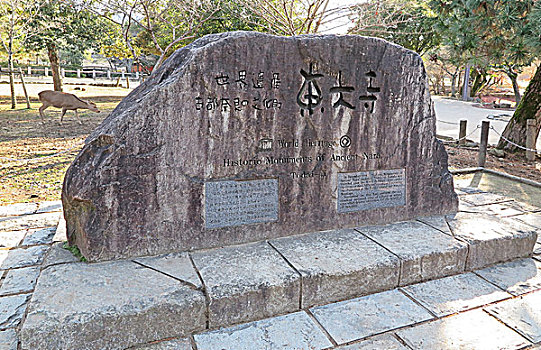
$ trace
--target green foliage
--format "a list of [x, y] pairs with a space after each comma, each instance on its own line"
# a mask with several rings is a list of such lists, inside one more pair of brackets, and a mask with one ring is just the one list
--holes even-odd
[[29, 24], [30, 29], [34, 34], [27, 39], [26, 45], [35, 50], [40, 50], [52, 45], [72, 54], [78, 51], [81, 56], [87, 49], [97, 49], [101, 46], [110, 42], [110, 38], [107, 34], [110, 29], [110, 24], [102, 18], [81, 7], [81, 3], [75, 0], [49, 0], [40, 10]]
[[87, 262], [87, 260], [81, 253], [78, 247], [76, 246], [70, 246], [68, 242], [67, 241], [63, 243], [63, 248], [69, 251], [77, 258], [82, 262]]
[[528, 16], [528, 22], [525, 28], [524, 35], [525, 33], [525, 42], [536, 57], [539, 58], [541, 57], [541, 1], [536, 1]]
[[[244, 7], [241, 2], [235, 1], [220, 1], [220, 8], [209, 21], [208, 21], [198, 30], [197, 35], [199, 37], [209, 34], [240, 30], [266, 32], [265, 21], [259, 16], [248, 8]], [[216, 0], [213, 1], [217, 3]]]
[[523, 66], [529, 65], [533, 58], [526, 40], [526, 35], [530, 27], [528, 16], [534, 5], [534, 0], [493, 0], [489, 1], [481, 0], [431, 0], [430, 5], [437, 15], [435, 27], [442, 35], [443, 43], [455, 52], [463, 52], [468, 60], [475, 65], [485, 67], [504, 68], [511, 73]]
[[452, 52], [459, 54], [463, 63], [473, 64], [474, 69], [474, 85], [471, 91], [472, 97], [490, 81], [489, 71], [500, 71], [506, 73], [512, 82], [517, 102], [521, 99], [517, 82], [517, 78], [524, 67], [530, 65], [534, 58], [528, 33], [538, 29], [532, 28], [531, 15], [534, 8], [540, 5], [535, 0], [430, 0], [430, 5], [437, 17], [435, 27], [442, 35], [443, 43]]
[[403, 1], [405, 0], [385, 0], [375, 3], [369, 2], [363, 3], [357, 6], [356, 11], [358, 15], [356, 22], [356, 26], [351, 30], [351, 33], [382, 38], [412, 50], [422, 55], [440, 45], [441, 37], [438, 32], [434, 29], [436, 21], [425, 0]]
[[[165, 48], [185, 33], [186, 39], [179, 41], [169, 48], [166, 54], [168, 56], [177, 49], [184, 46], [205, 35], [209, 34], [240, 30], [257, 31], [265, 31], [263, 20], [237, 1], [210, 0], [201, 1], [197, 7], [188, 9], [182, 6], [166, 6], [162, 8], [154, 8], [154, 12], [148, 13], [151, 30], [135, 26], [137, 32], [134, 42], [140, 53], [160, 56], [163, 52], [159, 51]], [[201, 22], [197, 25], [193, 25], [194, 18], [193, 12], [197, 12], [197, 19]]]
[[[106, 39], [104, 39], [102, 44], [100, 53], [108, 57], [114, 57], [118, 59], [124, 59], [133, 57], [132, 53], [126, 42], [126, 41], [123, 37], [121, 30], [121, 26], [110, 23], [105, 27], [105, 35]], [[144, 42], [142, 46], [136, 45], [134, 48], [136, 56], [141, 55], [142, 51], [142, 47], [148, 43]], [[143, 33], [140, 28], [139, 30], [142, 34]]]
[[60, 50], [60, 53], [59, 58], [65, 68], [66, 65], [80, 67], [83, 63], [84, 57], [83, 53], [79, 50], [74, 50], [68, 49], [66, 50]]

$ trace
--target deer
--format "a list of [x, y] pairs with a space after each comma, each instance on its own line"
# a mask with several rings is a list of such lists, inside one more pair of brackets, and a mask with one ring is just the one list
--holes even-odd
[[51, 106], [58, 108], [62, 108], [62, 112], [60, 120], [60, 124], [62, 124], [63, 118], [67, 110], [74, 110], [79, 124], [82, 124], [78, 114], [78, 109], [88, 109], [99, 114], [100, 111], [93, 102], [83, 100], [72, 94], [56, 91], [46, 90], [40, 92], [38, 95], [42, 105], [39, 109], [39, 114], [43, 121], [45, 118], [44, 110]]

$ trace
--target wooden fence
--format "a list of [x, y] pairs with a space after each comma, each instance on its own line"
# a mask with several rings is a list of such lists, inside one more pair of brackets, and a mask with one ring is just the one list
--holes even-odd
[[[119, 78], [122, 80], [129, 78], [133, 81], [140, 81], [144, 79], [144, 75], [139, 72], [130, 72], [106, 70], [90, 69], [80, 69], [72, 70], [61, 68], [60, 73], [63, 78], [65, 78], [67, 74], [77, 78], [91, 78], [95, 80], [102, 79], [114, 80]], [[34, 68], [30, 66], [24, 68], [25, 77], [48, 77], [53, 75], [48, 67], [41, 68]], [[0, 68], [0, 76], [9, 74], [9, 70], [6, 68]], [[18, 69], [13, 72], [19, 74]]]

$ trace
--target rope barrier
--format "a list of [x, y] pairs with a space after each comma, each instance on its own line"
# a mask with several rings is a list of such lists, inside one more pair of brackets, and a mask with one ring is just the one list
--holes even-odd
[[459, 123], [456, 123], [439, 120], [435, 120], [438, 122], [451, 125], [459, 125]]
[[501, 134], [492, 126], [490, 126], [490, 130], [491, 129], [505, 141], [510, 144], [523, 150], [532, 152], [536, 153], [541, 154], [541, 151], [534, 149], [527, 148], [516, 143], [508, 139]]
[[444, 143], [450, 144], [451, 143], [455, 143], [465, 139], [475, 133], [480, 127], [480, 125], [477, 125], [475, 129], [467, 135], [461, 138], [454, 140], [451, 141], [442, 139], [437, 139]]
[[[490, 130], [494, 131], [498, 136], [506, 142], [510, 144], [523, 150], [533, 152], [537, 154], [541, 154], [541, 150], [531, 149], [518, 144], [510, 140], [505, 137], [500, 133], [492, 126], [490, 126]], [[461, 138], [455, 140], [455, 139], [451, 141], [437, 138], [439, 139], [438, 140], [445, 144], [449, 144], [456, 143], [467, 138], [477, 131], [480, 127], [480, 125], [477, 125], [475, 129], [472, 132], [465, 136]], [[453, 123], [437, 120], [440, 122], [448, 124], [453, 124]], [[459, 125], [455, 123], [454, 123], [454, 125]]]
[[62, 154], [67, 153], [78, 147], [83, 144], [84, 144], [84, 141], [81, 141], [69, 148], [56, 153], [48, 156], [32, 158], [27, 158], [29, 159], [23, 158], [18, 159], [14, 158], [4, 157], [0, 157], [0, 160], [3, 160], [13, 162], [29, 162], [40, 161], [55, 157]]

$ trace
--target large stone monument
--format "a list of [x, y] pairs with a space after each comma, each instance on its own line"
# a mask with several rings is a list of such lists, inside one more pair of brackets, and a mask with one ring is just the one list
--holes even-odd
[[357, 36], [316, 36], [280, 37], [248, 32], [235, 32], [207, 36], [174, 53], [155, 74], [124, 99], [99, 128], [90, 135], [83, 149], [67, 172], [63, 192], [63, 201], [70, 244], [76, 244], [87, 259], [95, 261], [228, 245], [321, 230], [384, 223], [456, 211], [457, 202], [444, 148], [435, 135], [435, 118], [422, 59], [417, 54], [382, 40]]

